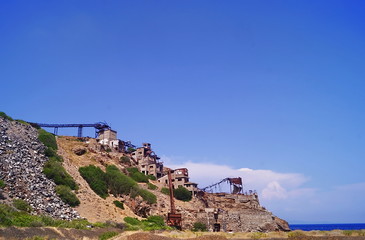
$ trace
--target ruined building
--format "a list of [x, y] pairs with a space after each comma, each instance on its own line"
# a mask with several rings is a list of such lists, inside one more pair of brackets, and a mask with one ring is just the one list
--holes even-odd
[[[176, 189], [180, 186], [187, 188], [193, 195], [194, 196], [198, 189], [197, 186], [199, 184], [194, 183], [189, 181], [189, 177], [188, 170], [187, 168], [181, 168], [179, 169], [171, 170], [169, 169], [171, 172], [172, 184], [173, 188]], [[168, 186], [168, 177], [169, 176], [165, 175], [157, 180], [159, 182], [167, 186]]]
[[152, 175], [156, 177], [157, 178], [159, 178], [163, 176], [163, 163], [159, 161], [160, 158], [152, 151], [150, 143], [143, 143], [143, 146], [136, 149], [137, 150], [132, 153], [132, 159], [137, 163], [138, 169], [138, 170], [146, 175]]
[[124, 149], [124, 142], [118, 139], [117, 138], [117, 132], [113, 130], [109, 129], [105, 129], [98, 132], [98, 136], [97, 139], [98, 139], [100, 144], [104, 146], [108, 146], [109, 148], [113, 150], [120, 151]]

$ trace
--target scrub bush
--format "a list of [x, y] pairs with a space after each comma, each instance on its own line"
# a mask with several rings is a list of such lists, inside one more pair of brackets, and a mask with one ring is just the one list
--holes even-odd
[[38, 139], [47, 147], [54, 148], [52, 149], [57, 150], [58, 148], [55, 136], [52, 134], [48, 132], [43, 129], [38, 129]]
[[130, 177], [137, 182], [141, 182], [148, 183], [148, 177], [144, 174], [140, 172], [139, 172], [137, 168], [127, 168], [127, 170], [129, 174]]
[[82, 177], [86, 180], [90, 187], [96, 194], [105, 199], [108, 195], [108, 188], [106, 180], [106, 174], [98, 167], [91, 165], [88, 166], [79, 168], [79, 171]]
[[71, 190], [68, 186], [60, 185], [56, 187], [56, 192], [64, 202], [68, 204], [72, 207], [78, 206], [80, 203], [79, 199], [77, 197]]
[[32, 210], [31, 206], [25, 201], [21, 199], [14, 199], [13, 201], [13, 205], [16, 209], [30, 213]]
[[47, 177], [47, 178], [51, 179], [58, 185], [64, 185], [69, 187], [74, 190], [76, 190], [79, 188], [73, 178], [69, 175], [65, 169], [59, 161], [51, 160], [50, 160], [45, 163], [43, 170], [43, 172]]
[[192, 198], [192, 193], [187, 189], [184, 187], [180, 186], [176, 189], [174, 189], [174, 197], [179, 200], [186, 201], [190, 201]]

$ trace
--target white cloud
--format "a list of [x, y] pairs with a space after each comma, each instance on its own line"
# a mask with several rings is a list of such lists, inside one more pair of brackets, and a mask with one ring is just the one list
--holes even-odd
[[[198, 187], [202, 188], [217, 182], [228, 177], [242, 177], [245, 190], [252, 189], [258, 192], [261, 205], [265, 207], [276, 215], [292, 223], [303, 223], [364, 222], [365, 211], [360, 207], [365, 200], [365, 182], [336, 186], [324, 189], [308, 188], [304, 186], [311, 178], [299, 173], [285, 173], [268, 170], [243, 168], [235, 169], [229, 166], [209, 163], [201, 163], [189, 161], [184, 161], [184, 158], [166, 157], [161, 157], [167, 166], [173, 168], [179, 168], [184, 167], [189, 169], [190, 180], [199, 184]], [[229, 191], [229, 186], [227, 185], [218, 190]], [[181, 164], [174, 164], [178, 161]]]
[[[225, 178], [230, 177], [242, 177], [245, 190], [256, 190], [260, 195], [262, 199], [284, 199], [290, 197], [297, 197], [307, 192], [299, 187], [309, 179], [301, 174], [293, 173], [280, 173], [269, 170], [255, 170], [247, 168], [235, 169], [228, 166], [209, 163], [197, 163], [189, 161], [184, 163], [175, 165], [171, 164], [168, 167], [175, 168], [188, 168], [189, 170], [190, 180], [198, 183], [200, 188], [216, 183]], [[220, 190], [228, 190], [228, 186], [223, 185]], [[165, 159], [171, 163], [171, 159], [162, 158], [166, 163]]]

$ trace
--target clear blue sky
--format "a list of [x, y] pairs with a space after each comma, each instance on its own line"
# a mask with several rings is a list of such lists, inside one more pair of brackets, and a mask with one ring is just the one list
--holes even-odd
[[[365, 162], [365, 43], [365, 2], [359, 0], [349, 1], [197, 1], [0, 1], [0, 64], [1, 96], [0, 110], [13, 117], [35, 122], [56, 123], [92, 123], [106, 120], [118, 133], [118, 137], [140, 145], [143, 141], [151, 142], [154, 149], [168, 163], [175, 165], [194, 165], [198, 168], [226, 166], [228, 172], [210, 173], [211, 182], [205, 182], [192, 172], [192, 180], [204, 185], [218, 180], [225, 175], [235, 174], [237, 169], [248, 168], [253, 172], [241, 171], [247, 188], [257, 188], [261, 196], [261, 202], [276, 214], [292, 223], [307, 222], [365, 222]], [[262, 177], [267, 178], [266, 183], [256, 184]]]

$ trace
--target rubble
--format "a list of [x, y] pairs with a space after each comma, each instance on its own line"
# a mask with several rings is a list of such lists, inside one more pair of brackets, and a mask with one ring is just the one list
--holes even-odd
[[38, 134], [37, 130], [30, 126], [16, 121], [10, 121], [0, 117], [0, 177], [6, 184], [4, 191], [10, 199], [18, 198], [24, 200], [29, 203], [35, 213], [41, 213], [56, 218], [70, 220], [80, 218], [79, 214], [68, 205], [63, 202], [55, 193], [55, 183], [47, 178], [42, 172], [44, 163], [49, 159], [43, 154], [45, 147], [38, 139]]

